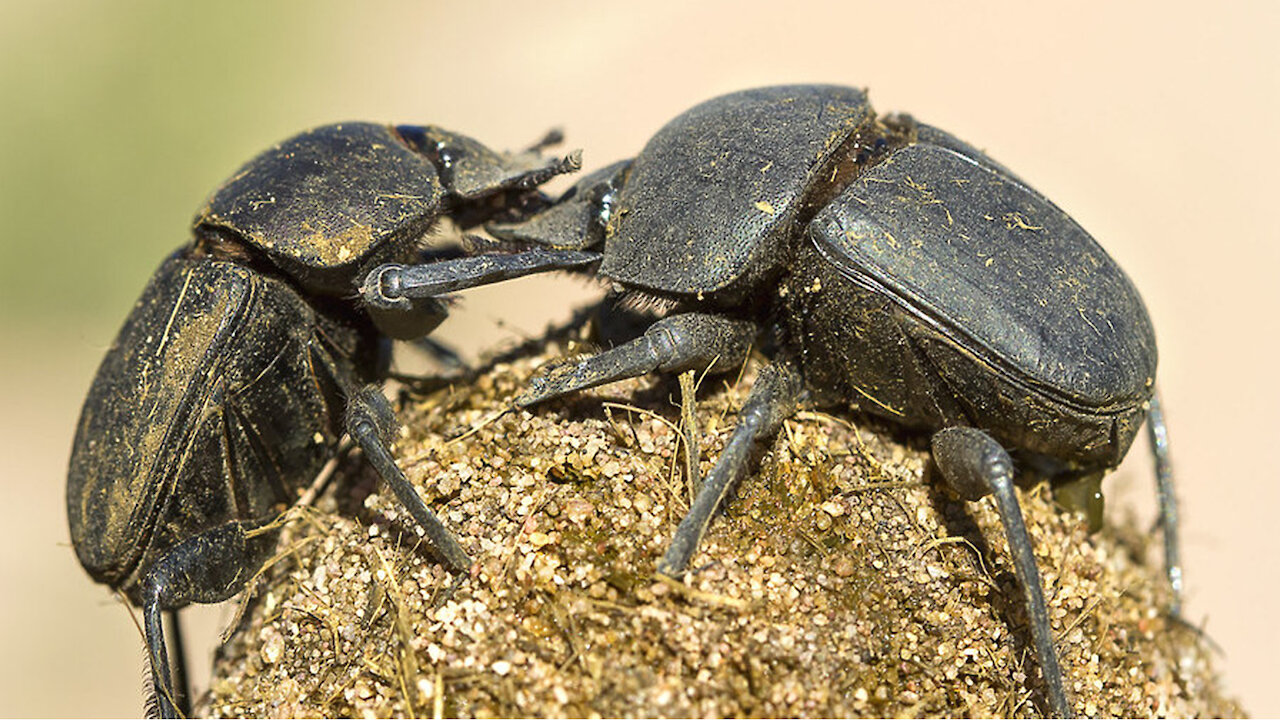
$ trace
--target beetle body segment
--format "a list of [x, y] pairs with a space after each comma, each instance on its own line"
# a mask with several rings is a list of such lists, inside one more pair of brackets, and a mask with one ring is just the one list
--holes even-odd
[[786, 278], [781, 314], [813, 405], [830, 407], [848, 405], [908, 427], [925, 430], [956, 426], [982, 427], [1004, 446], [1057, 461], [1055, 467], [1080, 471], [1112, 467], [1123, 457], [1146, 415], [1143, 403], [1112, 413], [1083, 410], [1043, 391], [970, 349], [964, 337], [958, 338], [892, 297], [857, 283], [819, 255], [815, 246], [800, 247], [796, 257], [807, 264]]
[[312, 289], [331, 294], [350, 293], [350, 278], [375, 255], [384, 258], [388, 251], [422, 235], [436, 219], [446, 192], [432, 163], [408, 146], [390, 126], [368, 123], [347, 123], [323, 126], [297, 135], [252, 159], [209, 196], [196, 218], [197, 233], [223, 232], [231, 234], [271, 258], [282, 270]]
[[377, 353], [369, 344], [372, 333], [319, 314], [288, 285], [239, 265], [179, 253], [167, 260], [158, 270], [102, 362], [83, 409], [72, 453], [68, 481], [68, 512], [73, 542], [83, 565], [95, 580], [126, 590], [136, 601], [138, 575], [180, 540], [232, 520], [270, 519], [323, 464], [340, 436], [344, 386], [373, 378]]
[[851, 154], [850, 140], [871, 120], [870, 108], [862, 91], [834, 86], [789, 86], [746, 91], [701, 104], [674, 119], [657, 133], [633, 162], [609, 225], [601, 274], [630, 286], [683, 295], [747, 292], [786, 261], [797, 217], [811, 198], [811, 189], [823, 185], [838, 161]]
[[985, 157], [966, 157], [932, 144], [918, 143], [902, 147], [860, 176], [846, 192], [822, 210], [811, 225], [811, 237], [826, 260], [854, 279], [898, 298], [955, 335], [965, 337], [969, 348], [1068, 402], [1104, 412], [1136, 405], [1148, 398], [1157, 365], [1153, 331], [1141, 299], [1124, 273], [1087, 232], [1044, 197], [984, 163]]
[[[925, 141], [902, 146], [859, 176], [844, 192], [816, 215], [807, 232], [812, 247], [793, 266], [784, 318], [790, 318], [812, 392], [829, 397], [836, 393], [866, 410], [916, 427], [970, 425], [987, 429], [1006, 446], [1055, 458], [1073, 467], [1104, 468], [1119, 463], [1139, 429], [1154, 386], [1156, 352], [1153, 331], [1141, 299], [1126, 276], [1094, 240], [1056, 206], [977, 152], [954, 140], [946, 145]], [[946, 135], [929, 128], [929, 138]]]

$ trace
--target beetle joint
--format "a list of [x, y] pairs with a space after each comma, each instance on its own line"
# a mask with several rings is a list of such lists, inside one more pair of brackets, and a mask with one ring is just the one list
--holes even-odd
[[404, 265], [388, 264], [377, 267], [368, 274], [360, 289], [362, 299], [368, 306], [383, 310], [409, 310], [413, 306], [405, 296], [403, 288], [403, 277]]

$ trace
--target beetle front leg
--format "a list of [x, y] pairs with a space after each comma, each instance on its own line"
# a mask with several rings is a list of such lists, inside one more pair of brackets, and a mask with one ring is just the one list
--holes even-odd
[[1013, 559], [1015, 570], [1022, 588], [1038, 661], [1048, 692], [1053, 714], [1058, 717], [1073, 717], [1073, 712], [1065, 694], [1062, 674], [1047, 613], [1039, 572], [1013, 484], [1013, 464], [1007, 452], [993, 439], [981, 430], [965, 427], [951, 427], [937, 432], [932, 439], [933, 456], [944, 478], [953, 491], [967, 500], [975, 500], [989, 494], [994, 495]]
[[388, 447], [397, 426], [391, 407], [376, 386], [366, 386], [354, 394], [349, 401], [346, 419], [347, 431], [363, 451], [368, 460], [422, 529], [435, 552], [455, 571], [464, 572], [470, 568], [471, 560], [454, 536], [425, 504], [397, 465]]
[[601, 256], [598, 252], [578, 250], [558, 250], [537, 247], [512, 254], [484, 254], [461, 258], [429, 262], [418, 265], [385, 264], [377, 267], [366, 276], [358, 289], [366, 306], [384, 311], [408, 310], [412, 301], [543, 272], [574, 269], [598, 261]]
[[547, 158], [537, 153], [548, 145], [558, 144], [561, 139], [553, 134], [530, 150], [519, 154], [495, 152], [472, 138], [435, 126], [398, 125], [395, 129], [400, 138], [429, 159], [435, 165], [441, 181], [450, 192], [459, 198], [470, 200], [486, 197], [503, 190], [527, 190], [538, 186], [559, 175], [575, 172], [581, 168], [581, 151], [574, 151], [564, 156]]

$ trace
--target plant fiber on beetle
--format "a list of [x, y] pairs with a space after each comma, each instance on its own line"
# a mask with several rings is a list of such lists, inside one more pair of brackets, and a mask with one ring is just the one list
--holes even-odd
[[[716, 520], [691, 565], [690, 585], [656, 580], [652, 571], [690, 500], [679, 437], [680, 395], [675, 379], [639, 378], [493, 419], [539, 365], [556, 360], [563, 347], [512, 355], [479, 375], [404, 402], [397, 454], [410, 479], [477, 561], [469, 578], [453, 578], [417, 544], [411, 520], [393, 498], [372, 490], [371, 475], [356, 463], [289, 527], [235, 634], [221, 650], [201, 712], [217, 716], [877, 716], [922, 715], [1041, 716], [1043, 691], [1001, 525], [990, 499], [967, 505], [949, 497], [930, 480], [925, 443], [898, 438], [858, 416], [807, 412], [789, 421]], [[1169, 599], [1161, 568], [1132, 522], [1088, 535], [1081, 519], [1056, 510], [1044, 485], [1020, 493], [1043, 579], [1068, 691], [1078, 714], [1127, 716], [1241, 715], [1217, 682], [1208, 641], [1163, 615]], [[702, 473], [718, 457], [758, 366], [752, 360], [740, 379], [706, 378], [697, 395]]]

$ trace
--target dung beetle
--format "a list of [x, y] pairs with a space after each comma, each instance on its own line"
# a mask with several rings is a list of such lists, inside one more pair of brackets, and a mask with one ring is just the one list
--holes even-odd
[[[519, 407], [650, 371], [734, 370], [761, 339], [772, 360], [759, 374], [721, 457], [702, 485], [657, 569], [666, 574], [683, 573], [712, 516], [758, 446], [802, 405], [849, 406], [931, 435], [933, 455], [945, 484], [966, 500], [994, 494], [1019, 578], [1052, 713], [1071, 715], [1032, 549], [1013, 488], [1013, 451], [1022, 467], [1049, 477], [1100, 523], [1100, 476], [1121, 460], [1146, 419], [1156, 455], [1168, 573], [1176, 600], [1181, 583], [1165, 430], [1155, 394], [1156, 348], [1152, 327], [1141, 298], [1121, 269], [1076, 222], [1005, 167], [950, 134], [905, 116], [877, 117], [862, 90], [834, 86], [803, 85], [748, 90], [710, 100], [673, 119], [636, 156], [586, 176], [552, 206], [522, 221], [490, 227], [492, 234], [530, 247], [530, 263], [548, 251], [604, 248], [598, 274], [661, 316], [642, 335], [604, 352], [541, 372], [515, 401]], [[450, 277], [430, 266], [394, 275], [396, 282], [363, 288], [366, 301], [375, 305], [490, 281], [501, 274]], [[521, 268], [518, 253], [494, 263]]]
[[[103, 360], [82, 409], [69, 464], [66, 508], [77, 557], [93, 579], [121, 591], [142, 609], [158, 709], [166, 717], [187, 710], [180, 643], [171, 673], [160, 611], [227, 599], [244, 587], [273, 551], [278, 517], [334, 453], [344, 432], [348, 433], [424, 531], [434, 552], [454, 571], [470, 567], [468, 555], [407, 482], [387, 449], [397, 427], [392, 410], [375, 383], [386, 373], [390, 338], [424, 337], [446, 317], [446, 304], [432, 296], [389, 309], [365, 308], [354, 302], [356, 288], [373, 268], [388, 262], [469, 262], [474, 258], [447, 258], [448, 253], [419, 250], [420, 240], [445, 217], [462, 229], [495, 219], [517, 220], [548, 202], [537, 186], [579, 166], [578, 155], [546, 160], [538, 152], [554, 135], [522, 154], [497, 153], [468, 137], [434, 127], [347, 123], [324, 126], [295, 136], [253, 158], [212, 194], [194, 220], [193, 239], [160, 264]], [[557, 263], [592, 262], [596, 252], [550, 253]]]

